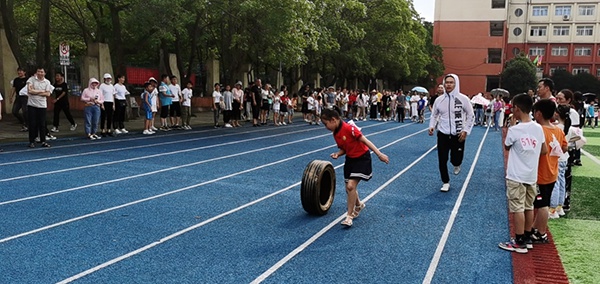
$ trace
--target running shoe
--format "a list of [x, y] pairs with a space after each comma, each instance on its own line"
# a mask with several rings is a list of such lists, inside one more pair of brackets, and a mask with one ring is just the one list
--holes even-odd
[[528, 252], [528, 250], [525, 244], [523, 243], [518, 243], [513, 239], [512, 239], [508, 242], [499, 243], [498, 246], [502, 249], [509, 251], [513, 251], [518, 253], [522, 253], [523, 254]]
[[54, 127], [49, 131], [55, 133], [59, 132], [59, 129], [56, 127]]
[[75, 124], [71, 125], [70, 130], [71, 131], [75, 131], [78, 125], [77, 124], [76, 122]]
[[531, 239], [533, 243], [548, 243], [549, 241], [546, 233], [542, 234], [536, 229], [535, 228], [533, 232], [531, 235]]
[[440, 191], [444, 192], [448, 192], [449, 191], [449, 187], [450, 187], [449, 183], [444, 183], [440, 190]]
[[458, 175], [459, 174], [461, 170], [461, 166], [454, 166], [454, 175]]

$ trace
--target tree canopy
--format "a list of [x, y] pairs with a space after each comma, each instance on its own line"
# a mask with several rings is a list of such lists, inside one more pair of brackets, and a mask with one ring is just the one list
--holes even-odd
[[[159, 62], [161, 54], [176, 53], [178, 60], [179, 73], [189, 76], [202, 70], [203, 63], [210, 58], [218, 58], [221, 65], [221, 79], [232, 80], [250, 65], [257, 75], [267, 76], [276, 69], [290, 75], [295, 70], [302, 70], [296, 79], [307, 80], [310, 74], [320, 73], [327, 84], [342, 84], [355, 79], [364, 83], [374, 79], [383, 79], [392, 87], [403, 84], [420, 84], [429, 86], [432, 78], [440, 76], [443, 71], [441, 48], [432, 44], [432, 27], [430, 23], [423, 23], [410, 0], [142, 0], [0, 0], [2, 23], [7, 32], [7, 38], [20, 65], [44, 64], [52, 68], [58, 60], [54, 53], [46, 54], [49, 46], [54, 51], [62, 41], [69, 42], [74, 57], [87, 55], [87, 45], [98, 42], [109, 43], [116, 72], [124, 72], [125, 66], [164, 66]], [[49, 17], [42, 17], [44, 9], [48, 9]]]

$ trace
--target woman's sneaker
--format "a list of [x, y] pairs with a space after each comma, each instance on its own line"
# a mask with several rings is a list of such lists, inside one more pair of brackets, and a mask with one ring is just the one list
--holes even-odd
[[525, 244], [526, 243], [520, 243], [516, 242], [513, 238], [511, 240], [507, 242], [503, 242], [498, 244], [499, 248], [509, 251], [512, 251], [523, 254], [528, 252], [528, 250]]

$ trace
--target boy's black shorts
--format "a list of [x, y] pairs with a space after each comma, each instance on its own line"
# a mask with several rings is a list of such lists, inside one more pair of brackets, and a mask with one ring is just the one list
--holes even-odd
[[534, 202], [534, 208], [538, 208], [547, 207], [550, 205], [550, 201], [555, 182], [550, 183], [552, 184], [538, 184], [538, 191], [539, 191]]

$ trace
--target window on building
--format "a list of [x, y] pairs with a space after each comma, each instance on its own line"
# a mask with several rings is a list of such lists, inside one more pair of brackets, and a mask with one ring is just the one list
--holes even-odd
[[503, 36], [504, 26], [504, 22], [500, 21], [493, 21], [491, 22], [490, 23], [490, 36]]
[[595, 6], [591, 5], [583, 5], [579, 6], [579, 15], [582, 16], [593, 16], [595, 11]]
[[591, 48], [589, 47], [576, 47], [574, 51], [574, 55], [577, 56], [591, 56], [592, 52]]
[[488, 63], [496, 64], [501, 63], [502, 59], [502, 49], [498, 49], [493, 48], [489, 49], [488, 50]]
[[515, 11], [515, 16], [520, 17], [523, 15], [523, 10], [521, 8], [517, 8]]
[[570, 32], [570, 27], [568, 26], [554, 26], [553, 31], [553, 35], [556, 36], [568, 36]]
[[547, 34], [547, 27], [543, 26], [532, 26], [530, 31], [530, 35], [533, 36], [546, 36]]
[[574, 75], [582, 73], [590, 73], [590, 68], [588, 67], [574, 67], [572, 71], [573, 76]]
[[571, 13], [571, 6], [556, 6], [555, 9], [555, 16], [559, 16], [570, 15]]
[[520, 36], [522, 33], [522, 29], [518, 27], [513, 30], [513, 34], [516, 36]]
[[600, 67], [599, 69], [598, 67], [596, 76], [599, 77], [600, 77]]
[[533, 6], [532, 9], [532, 16], [548, 16], [548, 6]]
[[568, 54], [568, 47], [559, 46], [557, 47], [553, 47], [551, 53], [552, 56], [567, 56]]
[[495, 89], [500, 87], [500, 76], [487, 76], [486, 85], [486, 92], [491, 92], [491, 90]]
[[521, 54], [521, 50], [517, 47], [516, 47], [514, 48], [513, 49], [513, 55], [517, 56]]
[[492, 0], [492, 9], [498, 9], [505, 8], [506, 4], [506, 0]]
[[544, 56], [545, 54], [545, 48], [543, 47], [531, 47], [529, 50], [529, 55], [532, 56]]
[[576, 35], [579, 36], [593, 36], [593, 26], [577, 26]]

